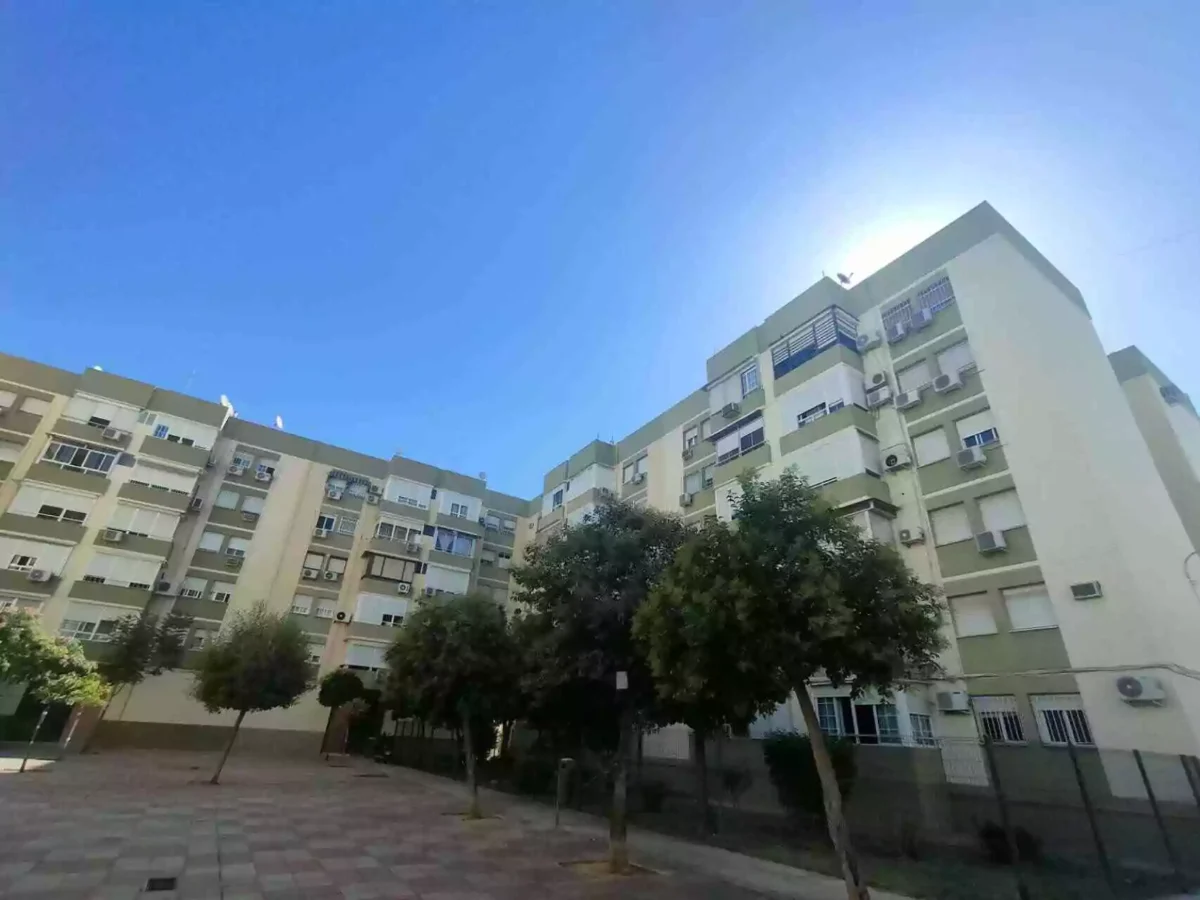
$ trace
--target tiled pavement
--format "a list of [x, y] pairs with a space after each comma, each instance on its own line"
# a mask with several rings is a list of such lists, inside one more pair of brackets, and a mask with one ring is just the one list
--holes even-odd
[[[363, 762], [339, 768], [319, 762], [285, 762], [249, 757], [231, 759], [219, 787], [205, 784], [215, 760], [212, 755], [140, 752], [76, 757], [24, 775], [0, 773], [0, 897], [45, 900], [93, 898], [106, 900], [219, 898], [223, 900], [417, 898], [428, 900], [538, 900], [545, 898], [663, 898], [667, 900], [746, 900], [757, 895], [707, 877], [676, 870], [623, 879], [589, 877], [559, 865], [565, 861], [602, 858], [606, 845], [593, 836], [551, 831], [544, 823], [505, 814], [478, 822], [461, 820], [462, 799], [425, 776]], [[147, 879], [158, 876], [176, 877], [175, 891], [146, 892]]]

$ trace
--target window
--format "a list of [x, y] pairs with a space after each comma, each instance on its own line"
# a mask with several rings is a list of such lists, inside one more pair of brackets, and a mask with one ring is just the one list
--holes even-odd
[[0, 461], [16, 462], [19, 458], [23, 449], [23, 445], [10, 441], [0, 440]]
[[332, 532], [336, 526], [336, 517], [322, 513], [318, 515], [315, 527], [315, 530], [322, 530], [326, 532]]
[[1009, 490], [980, 498], [979, 505], [985, 531], [1004, 531], [1026, 525], [1026, 520], [1015, 490]]
[[988, 635], [998, 633], [991, 602], [987, 593], [948, 598], [957, 637], [962, 638], [980, 635]]
[[918, 466], [928, 465], [949, 458], [950, 454], [950, 447], [948, 438], [944, 428], [938, 428], [913, 437], [914, 452]]
[[202, 535], [197, 549], [213, 552], [220, 552], [225, 536], [220, 533], [209, 531], [205, 531]]
[[997, 743], [1023, 743], [1025, 739], [1021, 719], [1017, 709], [1015, 696], [1010, 695], [972, 696], [972, 703], [976, 711], [980, 729], [987, 738]]
[[710, 419], [706, 419], [700, 423], [700, 434], [701, 440], [707, 440], [711, 437], [712, 429], [712, 423]]
[[934, 534], [935, 544], [939, 546], [967, 540], [974, 536], [969, 521], [966, 509], [963, 503], [938, 509], [930, 512], [930, 521]]
[[702, 490], [702, 473], [698, 470], [685, 476], [684, 483], [684, 493], [691, 494], [696, 494]]
[[552, 503], [552, 509], [557, 509], [563, 505], [563, 498], [564, 490], [560, 489], [553, 494]]
[[103, 474], [109, 471], [116, 457], [114, 452], [93, 449], [85, 445], [67, 442], [54, 439], [50, 443], [43, 455], [43, 460], [67, 468], [80, 470], [93, 474]]
[[1056, 745], [1093, 745], [1094, 741], [1087, 716], [1079, 694], [1049, 694], [1047, 695], [1031, 695], [1030, 699], [1037, 721], [1039, 733], [1044, 743]]
[[837, 735], [841, 733], [836, 697], [817, 697], [817, 711], [820, 728], [822, 732], [828, 735]]
[[319, 665], [321, 661], [325, 647], [324, 642], [312, 642], [308, 644], [308, 661], [310, 664]]
[[1058, 627], [1049, 593], [1044, 584], [1035, 585], [1006, 589], [1001, 591], [1008, 613], [1012, 630], [1017, 631]]
[[37, 558], [30, 555], [17, 554], [12, 556], [7, 568], [12, 571], [26, 572], [35, 568], [37, 563]]
[[932, 378], [928, 362], [922, 361], [897, 373], [897, 379], [900, 391], [906, 392], [924, 388], [932, 382]]
[[825, 416], [828, 412], [828, 406], [824, 401], [798, 414], [797, 419], [798, 428]]
[[964, 447], [983, 446], [998, 442], [999, 438], [990, 410], [983, 411], [956, 421], [955, 426], [961, 441]]
[[233, 458], [231, 465], [239, 467], [246, 471], [254, 465], [254, 458], [242, 453], [236, 453]]
[[689, 449], [695, 447], [699, 442], [699, 427], [692, 427], [684, 430], [683, 435], [683, 445], [684, 449]]
[[497, 552], [498, 566], [503, 569], [510, 568], [512, 555], [510, 551], [501, 550]]
[[381, 617], [381, 624], [385, 626], [398, 627], [402, 626], [404, 620], [404, 616], [400, 614], [387, 613], [383, 613]]
[[246, 513], [252, 513], [256, 515], [261, 515], [265, 505], [265, 501], [263, 497], [256, 495], [248, 495], [243, 498], [241, 506], [242, 511]]
[[209, 597], [213, 602], [224, 603], [229, 603], [232, 597], [234, 584], [228, 583], [214, 582], [210, 588]]
[[64, 619], [60, 627], [59, 635], [66, 638], [87, 641], [106, 642], [111, 639], [111, 633], [115, 620], [88, 621]]
[[879, 742], [885, 744], [900, 744], [901, 740], [897, 711], [895, 705], [890, 703], [880, 703], [875, 708]]
[[718, 438], [716, 448], [718, 456], [716, 464], [721, 465], [746, 453], [763, 443], [765, 438], [764, 426], [762, 417], [758, 415], [739, 427]]
[[338, 526], [338, 534], [351, 535], [355, 533], [359, 520], [357, 515], [347, 513], [343, 513]]
[[497, 556], [495, 551], [487, 549], [482, 549], [480, 559], [481, 565], [493, 566], [497, 560]]
[[467, 518], [468, 514], [466, 504], [455, 503], [451, 503], [450, 515], [454, 517]]
[[244, 557], [248, 550], [250, 541], [248, 539], [236, 537], [229, 537], [226, 549], [226, 554], [231, 556]]
[[702, 483], [705, 488], [712, 486], [714, 479], [715, 464], [710, 464], [701, 469], [702, 477]]
[[328, 619], [332, 619], [334, 615], [334, 611], [332, 607], [327, 605], [319, 605], [316, 610], [315, 614], [317, 618]]
[[893, 306], [882, 312], [881, 318], [884, 329], [889, 328], [897, 324], [907, 324], [911, 319], [912, 304], [910, 300], [906, 299], [903, 301]]
[[328, 560], [326, 568], [326, 573], [334, 573], [340, 577], [345, 571], [347, 564], [347, 559], [339, 557], [331, 556]]
[[188, 650], [194, 651], [203, 649], [207, 642], [209, 637], [209, 631], [202, 629], [196, 629], [192, 634], [189, 640], [188, 646]]
[[39, 416], [44, 416], [49, 412], [50, 404], [46, 401], [38, 398], [30, 397], [26, 397], [23, 401], [21, 407], [21, 411]]
[[159, 424], [154, 428], [153, 437], [160, 439], [165, 439], [169, 433], [169, 426], [165, 424]]
[[931, 716], [923, 714], [910, 713], [910, 723], [913, 739], [916, 744], [924, 746], [932, 746], [937, 743], [933, 733]]
[[918, 308], [926, 309], [932, 312], [936, 312], [947, 307], [955, 302], [955, 298], [949, 278], [944, 276], [920, 291], [917, 295]]
[[757, 365], [756, 364], [742, 371], [740, 375], [742, 396], [744, 397], [753, 391], [759, 388], [759, 375]]
[[484, 524], [486, 530], [491, 530], [498, 531], [501, 527], [501, 519], [493, 514], [489, 513], [485, 515], [485, 520]]
[[419, 564], [411, 560], [405, 560], [379, 555], [370, 555], [366, 572], [367, 576], [389, 580], [411, 583], [416, 573]]
[[48, 505], [42, 505], [39, 509], [36, 517], [42, 519], [80, 523], [86, 520], [87, 514], [83, 512], [65, 509], [56, 506]]
[[144, 589], [149, 589], [159, 572], [160, 562], [113, 554], [96, 552], [87, 563], [84, 577], [85, 581]]
[[304, 568], [320, 570], [324, 566], [325, 555], [318, 553], [310, 552], [306, 554], [303, 565]]
[[462, 556], [472, 556], [474, 552], [475, 540], [473, 536], [438, 527], [435, 534], [435, 549], [444, 552]]
[[974, 367], [975, 363], [971, 349], [968, 342], [964, 340], [937, 354], [936, 358], [938, 370], [941, 374], [955, 374]]
[[622, 471], [622, 479], [623, 483], [628, 483], [633, 480], [635, 473], [635, 464], [631, 462], [624, 465]]
[[237, 509], [240, 500], [240, 496], [237, 492], [228, 490], [221, 490], [214, 501], [214, 506], [224, 509]]
[[291, 608], [291, 612], [298, 615], [309, 615], [312, 605], [312, 597], [308, 595], [296, 594], [293, 599], [293, 603]]
[[134, 470], [130, 475], [130, 483], [135, 483], [161, 490], [186, 495], [190, 495], [195, 488], [197, 476], [193, 473], [186, 473], [152, 464], [148, 464], [139, 459], [134, 465]]
[[387, 520], [383, 520], [377, 523], [375, 536], [380, 539], [386, 540], [403, 541], [407, 540], [408, 528], [402, 524]]

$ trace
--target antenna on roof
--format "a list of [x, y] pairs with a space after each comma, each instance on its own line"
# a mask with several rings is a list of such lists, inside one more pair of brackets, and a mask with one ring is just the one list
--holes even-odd
[[479, 480], [486, 483], [487, 477], [487, 473], [480, 471], [478, 475]]
[[237, 417], [237, 413], [229, 399], [225, 394], [221, 394], [219, 400], [220, 404], [228, 410], [228, 415], [231, 417]]
[[284, 425], [282, 416], [278, 415], [275, 417], [274, 424], [275, 428], [279, 430], [284, 430]]

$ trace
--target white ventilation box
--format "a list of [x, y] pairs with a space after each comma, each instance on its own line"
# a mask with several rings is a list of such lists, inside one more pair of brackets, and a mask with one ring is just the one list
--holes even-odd
[[243, 475], [245, 472], [245, 467], [237, 464], [232, 464], [227, 467], [228, 474], [239, 476]]
[[886, 332], [886, 336], [888, 344], [894, 344], [904, 340], [908, 332], [907, 326], [903, 323], [897, 323], [887, 327]]
[[740, 411], [740, 403], [732, 402], [724, 405], [722, 409], [722, 414], [724, 418], [729, 419], [736, 417]]
[[869, 393], [865, 396], [868, 408], [873, 409], [878, 408], [886, 404], [892, 400], [892, 393], [890, 387], [885, 386]]
[[52, 577], [52, 573], [47, 570], [37, 569], [33, 569], [27, 572], [27, 577], [30, 582], [42, 583], [50, 581]]
[[904, 528], [900, 529], [898, 535], [900, 543], [907, 546], [925, 542], [925, 533], [923, 529], [919, 527], [914, 528]]
[[866, 389], [869, 391], [888, 385], [888, 379], [886, 371], [880, 371], [871, 374], [866, 381]]
[[927, 309], [920, 309], [912, 312], [910, 320], [910, 328], [915, 331], [929, 327], [933, 322], [934, 318], [934, 314]]
[[958, 465], [961, 469], [970, 469], [979, 467], [985, 465], [987, 462], [986, 452], [980, 447], [969, 447], [961, 450], [957, 451], [955, 458]]
[[255, 475], [255, 480], [262, 482], [270, 482], [273, 476], [270, 472], [264, 471], [257, 471]]
[[948, 393], [963, 387], [963, 383], [961, 377], [956, 373], [945, 373], [935, 377], [933, 381], [933, 388], [936, 393]]
[[118, 429], [109, 427], [103, 430], [102, 435], [104, 439], [112, 441], [122, 441], [126, 436], [124, 432]]
[[646, 473], [642, 472], [636, 474], [633, 479], [633, 483], [640, 485], [646, 481]]
[[404, 582], [399, 582], [397, 585], [397, 594], [409, 594], [411, 590], [411, 584]]
[[978, 551], [982, 554], [987, 554], [1005, 551], [1007, 548], [1006, 540], [1003, 533], [999, 531], [984, 531], [975, 535], [975, 540]]
[[684, 493], [680, 495], [679, 504], [682, 507], [688, 507], [692, 505], [693, 499], [693, 495], [689, 493]]
[[114, 543], [118, 543], [123, 541], [125, 537], [125, 533], [119, 529], [105, 529], [102, 534], [102, 539], [107, 542]]
[[883, 457], [883, 465], [885, 470], [889, 471], [893, 471], [904, 468], [911, 465], [911, 456], [907, 447], [903, 446], [897, 446], [887, 451]]
[[340, 573], [332, 571], [326, 571], [323, 576], [325, 581], [338, 581], [341, 577]]
[[1103, 597], [1101, 584], [1098, 580], [1080, 583], [1070, 585], [1073, 599], [1080, 601], [1095, 599]]
[[879, 346], [882, 342], [880, 332], [871, 332], [869, 333], [859, 334], [856, 339], [857, 349], [861, 352], [866, 352]]
[[922, 398], [920, 389], [917, 389], [898, 393], [895, 398], [895, 405], [897, 409], [904, 410], [912, 408], [916, 406], [920, 403]]
[[330, 529], [320, 528], [314, 528], [313, 533], [314, 538], [327, 538], [330, 533]]
[[368, 493], [365, 498], [366, 502], [371, 505], [378, 505], [380, 501], [380, 495], [377, 493]]
[[937, 706], [940, 712], [950, 714], [964, 714], [970, 712], [970, 700], [966, 692], [960, 691], [941, 691], [936, 693]]
[[1115, 680], [1116, 689], [1122, 700], [1132, 705], [1150, 705], [1161, 706], [1165, 701], [1167, 696], [1164, 686], [1159, 679], [1146, 676], [1121, 676]]
[[327, 488], [326, 493], [327, 498], [335, 500], [340, 500], [343, 496], [343, 490], [338, 488]]
[[319, 570], [312, 568], [302, 568], [302, 578], [308, 580], [316, 580], [319, 576]]

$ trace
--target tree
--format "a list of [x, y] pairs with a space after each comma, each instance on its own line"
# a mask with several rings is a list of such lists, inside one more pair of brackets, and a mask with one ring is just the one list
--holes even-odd
[[800, 476], [788, 469], [774, 482], [760, 482], [750, 475], [741, 478], [741, 496], [733, 498], [733, 518], [746, 564], [742, 570], [750, 588], [739, 605], [739, 618], [754, 637], [753, 645], [759, 664], [777, 667], [786, 685], [796, 692], [822, 788], [829, 836], [837, 854], [850, 900], [868, 898], [850, 841], [836, 775], [807, 684], [818, 673], [835, 686], [850, 685], [856, 695], [871, 688], [882, 694], [890, 693], [897, 680], [934, 662], [942, 646], [941, 608], [934, 590], [916, 579], [893, 549], [866, 538], [854, 525], [825, 504]]
[[78, 642], [51, 637], [41, 630], [36, 619], [26, 611], [0, 613], [0, 681], [17, 684], [24, 683], [32, 694], [42, 702], [43, 706], [29, 742], [20, 770], [25, 771], [30, 752], [52, 703], [97, 706], [107, 702], [111, 688], [96, 671], [95, 665], [86, 658]]
[[474, 594], [463, 596], [426, 600], [408, 617], [386, 656], [390, 670], [391, 695], [401, 690], [426, 721], [459, 728], [463, 731], [468, 785], [471, 797], [468, 818], [481, 818], [475, 760], [484, 736], [502, 717], [516, 688], [517, 672], [515, 662], [518, 654], [502, 607], [490, 598]]
[[744, 568], [754, 562], [742, 551], [740, 536], [725, 523], [714, 520], [692, 534], [679, 550], [634, 618], [634, 635], [649, 664], [665, 717], [690, 726], [693, 736], [701, 830], [716, 827], [708, 796], [707, 739], [727, 727], [744, 728], [761, 714], [772, 712], [788, 695], [777, 668], [760, 664], [755, 643], [757, 635], [738, 615], [753, 588]]
[[363, 695], [364, 687], [362, 680], [355, 672], [347, 669], [337, 669], [326, 674], [319, 682], [318, 703], [330, 709], [321, 748], [327, 760], [329, 756], [329, 740], [336, 712], [339, 708]]
[[635, 645], [632, 633], [633, 618], [661, 572], [670, 563], [689, 532], [677, 517], [611, 500], [581, 524], [566, 528], [543, 543], [527, 547], [525, 563], [514, 570], [514, 577], [523, 590], [521, 600], [528, 610], [521, 634], [530, 641], [525, 685], [534, 702], [535, 724], [550, 710], [576, 734], [591, 735], [605, 747], [615, 747], [613, 799], [610, 816], [610, 866], [615, 873], [628, 868], [626, 801], [629, 757], [635, 726], [659, 721], [658, 703], [650, 670]]
[[186, 635], [192, 623], [192, 617], [173, 612], [161, 617], [153, 617], [144, 612], [123, 617], [115, 622], [108, 641], [103, 647], [103, 658], [97, 663], [97, 671], [114, 688], [101, 714], [102, 719], [118, 693], [125, 686], [133, 687], [142, 682], [147, 675], [156, 675], [177, 668], [183, 660]]
[[200, 652], [192, 693], [210, 713], [233, 709], [237, 714], [232, 733], [210, 782], [216, 785], [232, 749], [243, 720], [247, 713], [289, 707], [310, 688], [311, 667], [308, 661], [308, 641], [301, 629], [284, 614], [270, 612], [262, 601], [222, 629], [215, 640]]

